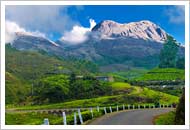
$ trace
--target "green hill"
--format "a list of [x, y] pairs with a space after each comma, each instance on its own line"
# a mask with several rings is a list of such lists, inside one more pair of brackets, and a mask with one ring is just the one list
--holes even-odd
[[176, 80], [185, 80], [185, 71], [184, 69], [168, 68], [157, 68], [155, 69], [154, 69], [148, 72], [142, 76], [138, 78], [135, 79], [138, 81], [158, 81], [163, 80], [161, 81], [171, 80], [169, 81]]
[[[15, 109], [20, 110], [24, 110], [43, 109], [47, 109], [66, 108], [75, 108], [80, 107], [105, 106], [121, 104], [125, 103], [126, 104], [154, 104], [158, 103], [167, 104], [178, 103], [179, 98], [176, 96], [171, 95], [161, 92], [152, 90], [148, 88], [143, 88], [135, 86], [132, 86], [126, 83], [119, 82], [115, 82], [111, 84], [113, 91], [117, 91], [116, 92], [119, 90], [124, 92], [121, 94], [112, 95], [97, 97], [98, 98], [85, 99], [69, 101], [66, 102], [53, 104], [45, 105], [28, 106], [20, 107], [15, 108]], [[128, 91], [128, 93], [125, 92]]]
[[27, 97], [30, 95], [31, 90], [31, 86], [27, 83], [19, 79], [12, 74], [8, 72], [6, 72], [6, 81], [5, 94], [6, 104], [15, 104], [23, 102], [26, 102]]
[[71, 59], [72, 60], [65, 60], [58, 58], [59, 57], [49, 55], [41, 51], [42, 52], [28, 51], [19, 51], [13, 48], [8, 44], [6, 46], [6, 76], [5, 74], [6, 80], [6, 104], [15, 104], [26, 103], [26, 98], [30, 98], [31, 92], [31, 87], [32, 83], [36, 84], [36, 81], [41, 79], [52, 75], [63, 74], [71, 74], [69, 73], [74, 72], [77, 74], [84, 74], [82, 75], [95, 73], [98, 69], [96, 65], [88, 61]]
[[73, 72], [77, 74], [83, 74], [83, 75], [97, 72], [98, 71], [98, 67], [94, 64], [88, 61], [82, 60], [77, 60], [73, 59], [67, 60], [61, 59], [55, 56], [48, 55], [48, 54], [44, 52], [28, 51], [19, 51], [13, 48], [9, 45], [6, 45], [6, 71], [10, 73], [15, 75], [15, 76], [26, 80], [29, 81], [37, 79], [44, 77], [48, 75], [51, 75], [59, 73], [63, 73], [67, 74]]

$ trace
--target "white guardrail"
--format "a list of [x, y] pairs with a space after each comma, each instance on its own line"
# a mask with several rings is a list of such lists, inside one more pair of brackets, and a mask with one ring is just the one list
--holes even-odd
[[[139, 105], [132, 105], [128, 104], [126, 108], [126, 105], [123, 104], [121, 108], [123, 109], [119, 109], [119, 107], [117, 104], [116, 108], [116, 112], [124, 110], [129, 110], [133, 109], [131, 110], [140, 109], [144, 109], [148, 108], [146, 109], [162, 108], [173, 108], [173, 105], [172, 104], [168, 105], [170, 104], [162, 104], [156, 105], [158, 106], [147, 104], [146, 106], [145, 104], [143, 105], [137, 104]], [[99, 111], [100, 113], [100, 109], [101, 109], [105, 112], [103, 113], [106, 114], [108, 113], [107, 110], [108, 109], [109, 109], [109, 113], [111, 113], [113, 112], [113, 108], [111, 106], [107, 107], [102, 107], [96, 106], [98, 107], [90, 107], [89, 110], [91, 114], [92, 119], [94, 117], [93, 113], [93, 109], [96, 109], [98, 113]], [[80, 124], [83, 124], [83, 120], [81, 112], [81, 109], [86, 109], [84, 108], [78, 108], [76, 113], [75, 111], [74, 114], [74, 125], [77, 125], [77, 114], [78, 112], [78, 116], [79, 118]], [[62, 114], [63, 118], [63, 125], [67, 125], [66, 111], [65, 113], [63, 110]], [[49, 120], [50, 119], [46, 118], [45, 117], [44, 122], [42, 125], [50, 125]]]

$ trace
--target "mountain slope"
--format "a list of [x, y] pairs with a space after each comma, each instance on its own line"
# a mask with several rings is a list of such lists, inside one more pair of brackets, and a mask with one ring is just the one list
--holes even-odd
[[[88, 35], [90, 39], [80, 44], [71, 44], [64, 41], [58, 40], [57, 43], [52, 42], [49, 40], [44, 38], [18, 33], [16, 39], [11, 45], [19, 50], [35, 50], [40, 51], [42, 50], [48, 53], [48, 54], [55, 55], [68, 60], [73, 59], [86, 60], [98, 64], [103, 72], [124, 71], [129, 68], [138, 67], [149, 69], [156, 67], [158, 65], [159, 59], [160, 50], [162, 49], [164, 41], [167, 39], [167, 33], [161, 28], [157, 25], [149, 21], [144, 20], [144, 21], [128, 23], [129, 24], [122, 24], [109, 20], [105, 20], [95, 26], [92, 30]], [[184, 47], [180, 46], [178, 57], [184, 57]], [[103, 69], [107, 67], [109, 69]]]

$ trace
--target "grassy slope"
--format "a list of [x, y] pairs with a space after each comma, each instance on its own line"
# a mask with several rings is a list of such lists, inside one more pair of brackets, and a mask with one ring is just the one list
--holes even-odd
[[8, 72], [6, 72], [6, 85], [5, 92], [6, 104], [10, 104], [17, 103], [21, 102], [26, 101], [27, 96], [29, 96], [31, 87], [30, 86], [30, 85], [14, 76], [14, 75]]
[[122, 81], [126, 80], [126, 79], [130, 80], [141, 76], [147, 72], [149, 70], [144, 69], [135, 68], [128, 70], [125, 72], [116, 72], [108, 73], [108, 75], [113, 76], [115, 80]]
[[160, 92], [148, 89], [149, 88], [143, 88], [132, 86], [126, 83], [125, 83], [116, 82], [112, 84], [113, 86], [113, 90], [116, 91], [119, 89], [124, 91], [127, 90], [131, 90], [130, 93], [126, 94], [115, 95], [111, 96], [104, 96], [96, 98], [86, 99], [70, 101], [62, 103], [53, 104], [45, 105], [31, 106], [27, 106], [16, 108], [17, 109], [21, 110], [40, 109], [47, 109], [66, 108], [85, 107], [96, 106], [105, 106], [109, 105], [124, 104], [122, 103], [129, 104], [137, 104], [141, 103], [144, 104], [148, 103], [152, 104], [156, 102], [155, 101], [162, 103], [166, 103], [168, 104], [173, 103], [177, 103], [178, 101], [178, 97], [167, 94]]
[[174, 125], [175, 114], [176, 113], [172, 111], [172, 112], [167, 113], [157, 116], [154, 120], [154, 124], [159, 125]]
[[72, 71], [78, 74], [88, 74], [97, 70], [96, 65], [92, 63], [87, 61], [67, 60], [63, 60], [53, 56], [49, 56], [48, 54], [42, 54], [38, 52], [28, 51], [19, 51], [7, 45], [6, 48], [6, 71], [15, 75], [15, 76], [25, 80], [29, 81], [41, 78], [42, 77], [45, 75], [49, 75], [53, 73], [53, 74], [58, 73], [68, 73]]
[[[6, 113], [6, 125], [35, 125], [39, 125], [43, 124], [43, 120], [46, 118], [50, 119], [49, 120], [50, 125], [63, 125], [63, 117], [61, 116], [45, 113], [27, 112], [29, 113]], [[83, 119], [84, 122], [92, 119], [90, 111], [81, 111], [81, 112]], [[67, 116], [67, 124], [69, 125], [73, 125], [74, 123], [74, 113], [70, 114], [65, 115]], [[93, 110], [93, 118], [101, 116], [103, 113], [103, 111], [101, 109], [100, 112], [98, 112], [95, 110]], [[77, 124], [80, 124], [79, 118], [77, 113]]]
[[150, 71], [142, 76], [138, 78], [135, 79], [138, 81], [151, 81], [155, 80], [157, 81], [162, 80], [160, 81], [165, 80], [184, 80], [185, 78], [185, 71], [181, 69], [169, 68], [159, 69], [161, 68], [158, 68], [154, 69]]

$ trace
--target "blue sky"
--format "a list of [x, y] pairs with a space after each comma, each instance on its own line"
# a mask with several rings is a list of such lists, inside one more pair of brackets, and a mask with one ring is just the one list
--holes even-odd
[[158, 25], [180, 42], [184, 44], [185, 31], [184, 33], [185, 28], [184, 7], [182, 6], [166, 6], [162, 5], [152, 6], [135, 6], [127, 5], [129, 6], [123, 5], [114, 6], [116, 5], [111, 6], [103, 5], [98, 6], [94, 5], [89, 6], [10, 6], [6, 7], [6, 20], [13, 22], [21, 28], [30, 32], [34, 32], [37, 34], [43, 34], [50, 39], [54, 41], [60, 38], [67, 32], [72, 31], [74, 26], [82, 27], [87, 29], [90, 25], [89, 23], [89, 19], [93, 19], [97, 24], [103, 20], [113, 20], [117, 22], [122, 23], [136, 22], [142, 20], [149, 20], [153, 22]]

